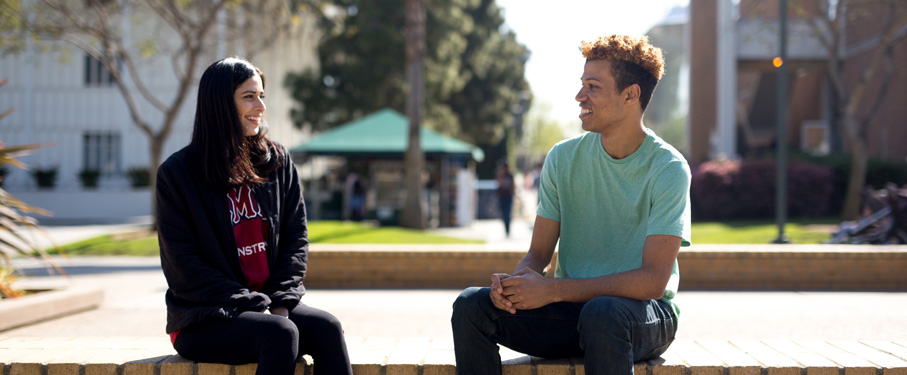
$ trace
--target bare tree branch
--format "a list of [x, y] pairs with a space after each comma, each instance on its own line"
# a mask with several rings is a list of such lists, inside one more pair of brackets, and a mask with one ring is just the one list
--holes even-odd
[[[869, 126], [877, 117], [881, 111], [882, 105], [887, 97], [891, 84], [895, 80], [887, 79], [883, 81], [882, 86], [877, 96], [878, 97], [870, 111], [867, 115], [861, 122], [861, 127], [864, 133]], [[886, 72], [890, 74], [893, 70], [893, 45], [890, 45], [885, 48], [885, 52], [882, 64]]]
[[[236, 30], [256, 30], [258, 38], [233, 39], [239, 45], [246, 45], [250, 50], [267, 48], [289, 29], [291, 19], [283, 18], [280, 12], [287, 7], [286, 0], [210, 0], [206, 1], [160, 0], [81, 1], [63, 0], [39, 0], [27, 11], [17, 13], [21, 26], [13, 30], [17, 33], [21, 30], [23, 36], [37, 37], [41, 40], [66, 42], [98, 61], [111, 75], [113, 84], [117, 87], [125, 102], [133, 123], [149, 139], [151, 183], [153, 187], [157, 168], [161, 160], [164, 143], [174, 128], [179, 113], [198, 78], [194, 76], [202, 64], [200, 60], [213, 50], [217, 34], [213, 33], [219, 11], [238, 3], [237, 9], [244, 9], [243, 24]], [[150, 78], [142, 73], [142, 63], [136, 42], [125, 40], [122, 28], [128, 20], [121, 18], [134, 16], [152, 17], [156, 23], [152, 26], [163, 26], [165, 35], [153, 35], [162, 44], [157, 53], [164, 53], [164, 60], [169, 58], [176, 80], [171, 99], [160, 99], [151, 92]], [[163, 115], [161, 122], [152, 124], [141, 110], [143, 104], [142, 99]], [[20, 36], [4, 30], [4, 39], [8, 35]], [[232, 37], [228, 31], [224, 38]]]
[[844, 36], [843, 35], [844, 4], [847, 0], [839, 0], [836, 6], [834, 17], [826, 16], [830, 28], [831, 48], [828, 52], [828, 74], [834, 88], [839, 99], [845, 102], [849, 101], [849, 91], [845, 81], [842, 58], [840, 51]]
[[154, 0], [152, 1], [147, 1], [146, 4], [148, 6], [168, 24], [172, 27], [174, 31], [184, 39], [188, 39], [188, 35], [191, 28], [187, 27], [192, 23], [183, 18], [181, 12], [175, 10], [175, 5], [172, 1], [160, 0]]
[[853, 90], [850, 103], [848, 103], [847, 110], [850, 113], [856, 113], [861, 103], [864, 94], [869, 83], [873, 78], [886, 53], [887, 49], [891, 47], [894, 36], [897, 31], [893, 13], [884, 29], [884, 33], [880, 41], [880, 46], [873, 53], [870, 60], [861, 73], [858, 81]]
[[[833, 20], [827, 10], [818, 16], [820, 17], [806, 17], [813, 29], [814, 34], [829, 55], [835, 54], [834, 45], [834, 35], [837, 35], [837, 29]], [[824, 0], [812, 0], [817, 9], [823, 9]], [[823, 32], [823, 30], [827, 30], [827, 32]], [[828, 40], [828, 38], [832, 38], [832, 40]]]
[[126, 66], [128, 72], [132, 82], [145, 100], [146, 100], [157, 109], [161, 111], [166, 111], [166, 106], [153, 94], [148, 90], [141, 75], [132, 58], [131, 54], [125, 52], [121, 57]]

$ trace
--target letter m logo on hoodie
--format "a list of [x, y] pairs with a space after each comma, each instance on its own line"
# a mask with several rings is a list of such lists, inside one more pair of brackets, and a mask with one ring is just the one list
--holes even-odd
[[268, 229], [266, 223], [262, 220], [260, 207], [255, 199], [251, 189], [247, 186], [241, 186], [231, 190], [228, 194], [230, 216], [237, 248], [238, 257], [249, 288], [254, 291], [260, 290], [265, 284], [269, 276], [269, 270], [267, 260], [267, 234]]

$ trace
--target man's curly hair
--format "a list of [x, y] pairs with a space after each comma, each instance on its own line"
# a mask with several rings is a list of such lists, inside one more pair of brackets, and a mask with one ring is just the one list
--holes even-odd
[[600, 37], [592, 42], [583, 41], [580, 46], [580, 50], [587, 61], [594, 60], [606, 60], [611, 62], [611, 70], [619, 91], [635, 83], [640, 85], [641, 91], [640, 99], [642, 110], [645, 111], [657, 84], [664, 73], [664, 61], [661, 49], [651, 45], [647, 36], [635, 37], [614, 34], [606, 37]]

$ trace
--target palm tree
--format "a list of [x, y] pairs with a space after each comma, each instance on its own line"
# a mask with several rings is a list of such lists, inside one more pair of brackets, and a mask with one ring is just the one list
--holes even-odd
[[426, 13], [424, 7], [423, 0], [407, 0], [406, 7], [405, 37], [406, 43], [406, 73], [409, 89], [406, 102], [406, 110], [409, 121], [409, 128], [408, 145], [405, 157], [406, 196], [400, 221], [400, 225], [408, 228], [423, 229], [427, 226], [427, 222], [421, 199], [423, 186], [422, 179], [422, 172], [424, 168], [424, 154], [420, 144], [420, 131], [423, 102], [423, 90], [424, 86], [422, 60], [425, 49], [425, 23]]

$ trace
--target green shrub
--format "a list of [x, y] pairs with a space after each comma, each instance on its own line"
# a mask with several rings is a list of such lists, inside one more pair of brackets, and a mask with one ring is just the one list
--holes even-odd
[[130, 185], [134, 188], [138, 188], [147, 187], [150, 185], [150, 173], [148, 167], [135, 167], [127, 169], [127, 176], [130, 181]]
[[81, 170], [78, 174], [78, 178], [79, 178], [83, 187], [88, 188], [97, 188], [101, 173], [96, 169], [90, 169], [86, 168]]
[[[775, 217], [776, 162], [772, 160], [744, 160], [742, 161], [716, 161], [704, 163], [693, 169], [691, 187], [691, 202], [694, 220], [760, 219]], [[803, 162], [793, 162], [788, 165], [787, 174], [787, 190], [788, 212], [791, 217], [812, 217], [828, 215], [833, 174], [830, 168]]]
[[[843, 204], [849, 179], [851, 163], [850, 155], [842, 154], [823, 156], [816, 156], [803, 154], [794, 156], [794, 158], [812, 163], [829, 167], [833, 172], [832, 185], [832, 190], [829, 210], [831, 214], [836, 215], [840, 213], [843, 208]], [[883, 189], [888, 181], [898, 186], [904, 186], [907, 182], [907, 163], [876, 158], [872, 158], [868, 161], [865, 185], [869, 185], [876, 189]]]
[[56, 167], [50, 167], [44, 168], [38, 167], [33, 170], [32, 174], [35, 179], [36, 183], [39, 188], [53, 188], [56, 183], [58, 168]]

